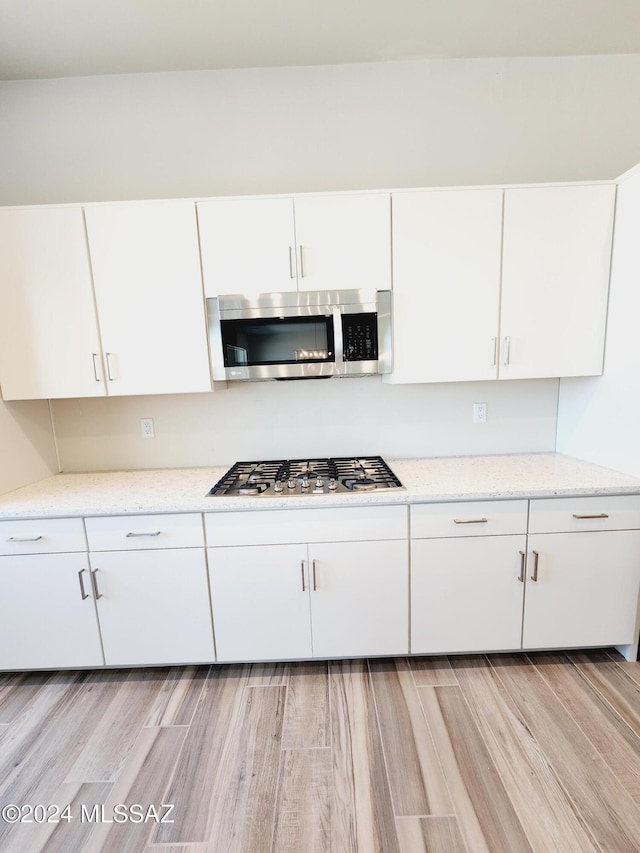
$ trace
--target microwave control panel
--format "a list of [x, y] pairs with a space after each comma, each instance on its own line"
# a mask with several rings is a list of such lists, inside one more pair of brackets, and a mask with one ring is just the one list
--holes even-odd
[[368, 312], [366, 313], [351, 313], [342, 315], [343, 347], [343, 355], [344, 361], [363, 361], [376, 360], [378, 356], [377, 331], [377, 312]]

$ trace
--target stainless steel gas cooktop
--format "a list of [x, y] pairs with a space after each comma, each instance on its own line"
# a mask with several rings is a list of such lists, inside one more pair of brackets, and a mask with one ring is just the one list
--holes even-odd
[[399, 480], [380, 456], [367, 457], [343, 457], [316, 459], [236, 462], [208, 493], [212, 496], [240, 496], [281, 497], [326, 494], [369, 492], [404, 488]]

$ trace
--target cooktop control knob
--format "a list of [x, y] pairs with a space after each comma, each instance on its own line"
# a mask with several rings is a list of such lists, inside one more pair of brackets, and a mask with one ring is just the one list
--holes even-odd
[[309, 486], [309, 481], [307, 476], [303, 475], [301, 479], [301, 488], [306, 490]]
[[334, 479], [336, 478], [330, 478], [328, 485], [329, 490], [336, 490], [338, 485], [336, 480]]
[[276, 480], [274, 486], [274, 492], [279, 493], [283, 491], [283, 485], [282, 481], [278, 480]]
[[289, 489], [295, 489], [296, 487], [296, 483], [294, 479], [293, 478], [289, 478], [288, 483], [288, 485], [287, 483]]
[[324, 484], [321, 478], [319, 477], [316, 479], [315, 486], [318, 489], [322, 488]]

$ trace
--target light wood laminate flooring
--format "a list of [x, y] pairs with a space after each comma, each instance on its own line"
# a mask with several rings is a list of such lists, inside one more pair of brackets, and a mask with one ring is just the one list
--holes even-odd
[[[627, 663], [614, 651], [420, 658], [0, 675], [0, 809], [0, 850], [4, 853], [117, 851], [187, 853], [321, 853], [463, 852], [628, 853], [640, 850], [640, 663]], [[10, 823], [20, 806], [24, 823]]]

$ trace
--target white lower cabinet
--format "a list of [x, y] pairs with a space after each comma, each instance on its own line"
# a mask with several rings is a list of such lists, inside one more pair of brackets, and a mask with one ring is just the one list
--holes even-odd
[[127, 551], [117, 551], [91, 554], [91, 563], [97, 594], [97, 607], [106, 665], [140, 665], [211, 662], [214, 658], [214, 652], [204, 550], [199, 548]]
[[406, 654], [408, 650], [408, 574], [407, 507], [399, 506], [285, 510], [239, 513], [205, 514], [210, 582], [217, 655], [219, 661]]
[[88, 667], [103, 666], [103, 660], [94, 600], [92, 596], [87, 553], [51, 553], [47, 554], [31, 554], [0, 557], [0, 670], [11, 670]]

